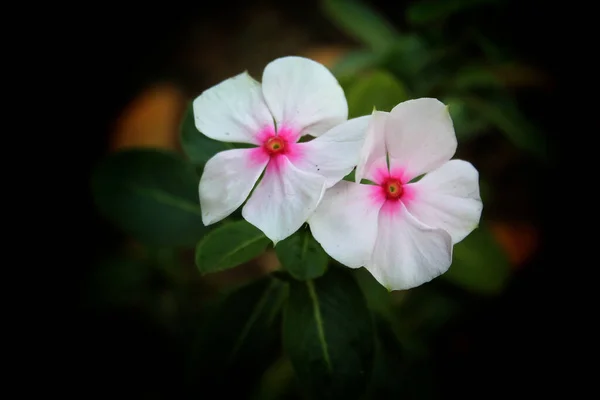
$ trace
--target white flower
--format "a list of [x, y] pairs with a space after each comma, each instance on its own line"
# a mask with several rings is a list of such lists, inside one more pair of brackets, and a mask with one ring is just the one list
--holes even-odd
[[[308, 221], [315, 238], [332, 258], [351, 268], [365, 267], [387, 290], [400, 290], [416, 287], [446, 272], [451, 265], [453, 245], [459, 242], [478, 226], [482, 210], [477, 171], [468, 161], [450, 160], [456, 150], [457, 142], [450, 116], [445, 105], [434, 99], [423, 98], [399, 103], [390, 113], [374, 111], [356, 171], [356, 183], [343, 181], [334, 186], [326, 192], [320, 205]], [[363, 178], [375, 184], [359, 184]], [[410, 182], [423, 174], [427, 174], [416, 182]]]
[[[275, 243], [293, 234], [315, 210], [326, 188], [331, 187], [349, 173], [357, 163], [369, 116], [347, 121], [348, 108], [343, 90], [328, 69], [315, 61], [299, 57], [283, 57], [268, 63], [263, 73], [261, 85], [245, 72], [226, 80], [202, 93], [193, 103], [196, 128], [209, 138], [221, 141], [254, 144], [256, 148], [228, 150], [218, 153], [206, 163], [199, 185], [199, 192], [203, 223], [208, 225], [222, 220], [243, 204], [264, 171], [263, 177], [242, 209], [243, 218], [261, 230]], [[297, 143], [302, 135], [310, 135], [317, 138], [307, 142]]]

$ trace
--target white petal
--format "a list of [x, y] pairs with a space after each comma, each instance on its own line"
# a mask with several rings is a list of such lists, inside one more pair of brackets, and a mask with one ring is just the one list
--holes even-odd
[[256, 137], [261, 131], [274, 128], [273, 119], [265, 102], [262, 94], [261, 85], [245, 72], [228, 79], [206, 90], [193, 101], [193, 108], [196, 128], [206, 136], [219, 141], [260, 144]]
[[309, 220], [310, 229], [314, 237], [328, 254], [337, 261], [351, 268], [357, 268], [363, 266], [370, 260], [377, 235], [377, 221], [379, 210], [385, 199], [378, 200], [372, 195], [374, 188], [379, 189], [372, 185], [357, 184], [353, 182], [342, 181], [326, 191], [323, 199]]
[[347, 119], [348, 107], [343, 90], [331, 72], [324, 66], [310, 59], [292, 56], [277, 59], [268, 64], [263, 72], [262, 85], [264, 97], [275, 119], [278, 128], [287, 128], [302, 135], [308, 134], [317, 137]]
[[385, 205], [379, 213], [378, 226], [378, 233], [371, 262], [365, 266], [378, 281], [389, 290], [404, 290], [419, 286], [446, 272], [450, 266], [452, 258], [452, 245], [450, 235], [443, 230], [429, 227], [421, 223], [410, 214], [404, 205], [400, 204], [396, 212], [386, 212]]
[[205, 226], [219, 221], [226, 217], [236, 210], [246, 199], [269, 161], [269, 157], [264, 154], [260, 148], [254, 149], [237, 149], [220, 152], [207, 161], [200, 180], [199, 189], [200, 202], [202, 213], [202, 219]]
[[318, 175], [302, 171], [294, 166], [285, 156], [272, 159], [268, 165], [263, 178], [254, 191], [242, 210], [243, 217], [249, 222], [261, 230], [275, 244], [296, 232], [314, 211], [322, 198], [325, 190], [325, 179]]
[[357, 164], [360, 151], [363, 144], [370, 116], [361, 116], [347, 121], [335, 127], [319, 137], [310, 141], [296, 144], [298, 151], [298, 157], [289, 158], [295, 166], [305, 171], [321, 175], [326, 178], [326, 184], [328, 188], [334, 185], [348, 175]]
[[468, 162], [460, 160], [451, 160], [435, 170], [427, 174], [420, 180], [413, 184], [409, 184], [411, 196], [405, 204], [409, 211], [413, 215], [420, 221], [429, 226], [443, 229], [450, 234], [454, 243], [458, 243], [477, 227], [480, 219], [483, 207], [480, 196], [477, 170]]
[[355, 175], [355, 180], [358, 184], [364, 178], [379, 183], [378, 180], [379, 175], [378, 170], [383, 169], [387, 171], [387, 167], [385, 141], [385, 128], [387, 119], [389, 115], [389, 112], [374, 111], [370, 120], [363, 148], [362, 148]]
[[446, 106], [437, 99], [427, 98], [404, 101], [393, 108], [386, 123], [386, 145], [390, 160], [390, 170], [402, 170], [403, 181], [408, 181], [422, 174], [430, 171], [440, 166], [451, 158], [456, 151], [457, 141], [452, 122]]

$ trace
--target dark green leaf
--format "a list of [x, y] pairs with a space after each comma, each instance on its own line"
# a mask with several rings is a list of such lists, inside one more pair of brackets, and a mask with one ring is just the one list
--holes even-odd
[[431, 361], [412, 353], [401, 346], [393, 330], [385, 320], [376, 316], [375, 320], [376, 326], [376, 348], [373, 375], [370, 382], [366, 399], [381, 399], [385, 398], [396, 399], [420, 399], [439, 398], [432, 396], [436, 386], [434, 380], [435, 376], [431, 368], [427, 368], [427, 364], [431, 365]]
[[448, 97], [443, 99], [443, 101], [447, 106], [452, 119], [457, 137], [460, 140], [468, 140], [478, 136], [486, 132], [491, 126], [489, 122], [483, 118], [466, 104], [460, 97]]
[[232, 144], [211, 139], [199, 132], [195, 126], [192, 103], [191, 101], [184, 115], [180, 128], [180, 137], [182, 149], [192, 163], [197, 166], [202, 167], [213, 156], [217, 153], [226, 150], [235, 148]]
[[196, 250], [196, 264], [202, 274], [211, 273], [225, 270], [237, 266], [254, 258], [261, 254], [271, 241], [258, 229], [244, 220], [232, 222], [226, 223], [213, 230], [202, 239], [198, 244]]
[[357, 399], [363, 394], [371, 374], [374, 345], [372, 322], [364, 297], [355, 281], [348, 272], [340, 268], [331, 267], [326, 274], [315, 280], [290, 282], [290, 295], [284, 312], [283, 335], [284, 347], [291, 361], [301, 385], [311, 399]]
[[300, 229], [295, 234], [280, 242], [275, 247], [277, 256], [283, 267], [295, 278], [301, 280], [314, 279], [324, 274], [326, 270], [329, 258], [321, 246], [312, 236], [309, 229]]
[[406, 14], [409, 22], [415, 24], [424, 24], [445, 19], [454, 14], [472, 7], [488, 3], [494, 3], [498, 0], [426, 0], [413, 2], [407, 9]]
[[130, 149], [110, 155], [96, 168], [92, 178], [92, 187], [95, 203], [103, 214], [127, 233], [149, 244], [169, 246], [186, 246], [195, 244], [207, 230], [202, 223], [198, 194], [198, 179], [193, 168], [175, 153], [154, 149]]
[[356, 82], [351, 86], [346, 94], [349, 108], [349, 115], [351, 118], [371, 114], [374, 107], [380, 111], [390, 111], [394, 106], [408, 98], [404, 85], [388, 72], [383, 70], [378, 70], [357, 78]]
[[506, 136], [515, 146], [528, 151], [537, 156], [544, 161], [547, 156], [547, 144], [543, 135], [535, 125], [525, 117], [516, 104], [515, 101], [507, 96], [495, 96], [489, 99], [485, 99], [473, 96], [465, 96], [464, 100], [466, 104], [474, 110]]
[[[261, 375], [276, 358], [279, 352], [280, 312], [287, 293], [287, 285], [273, 278], [264, 278], [243, 287], [230, 294], [216, 308], [212, 317], [208, 318], [199, 331], [196, 344], [190, 355], [188, 367], [188, 378], [189, 384], [196, 387], [199, 393], [217, 393], [224, 397], [246, 393], [245, 399], [252, 392]], [[230, 381], [235, 376], [235, 385]]]
[[481, 225], [462, 241], [454, 247], [453, 263], [448, 271], [442, 277], [465, 289], [476, 293], [492, 295], [498, 294], [502, 291], [510, 276], [510, 264], [506, 254], [496, 241], [485, 225]]
[[398, 34], [391, 24], [378, 13], [359, 0], [324, 0], [323, 5], [325, 14], [342, 30], [349, 35], [375, 50], [384, 50], [395, 38]]

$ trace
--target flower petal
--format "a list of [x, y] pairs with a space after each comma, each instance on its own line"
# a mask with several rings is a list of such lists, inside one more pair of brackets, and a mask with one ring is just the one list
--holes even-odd
[[387, 167], [385, 141], [385, 128], [387, 119], [389, 115], [389, 112], [373, 111], [367, 131], [366, 136], [356, 169], [355, 178], [356, 183], [360, 183], [363, 178], [379, 183], [382, 169], [387, 172]]
[[397, 212], [386, 212], [386, 204], [379, 213], [378, 226], [378, 233], [371, 262], [365, 266], [375, 278], [379, 282], [389, 290], [404, 290], [419, 286], [446, 272], [451, 265], [452, 255], [452, 245], [450, 236], [445, 230], [428, 227], [420, 222], [410, 214], [404, 205], [400, 202]]
[[420, 221], [429, 226], [443, 229], [451, 235], [454, 244], [459, 242], [475, 229], [479, 222], [483, 207], [480, 196], [478, 179], [479, 175], [476, 169], [468, 162], [460, 160], [451, 160], [435, 170], [427, 174], [416, 183], [407, 185], [411, 187], [411, 199], [405, 203], [410, 213]]
[[386, 145], [390, 161], [390, 171], [401, 170], [402, 179], [405, 183], [422, 174], [430, 171], [440, 166], [451, 158], [456, 151], [457, 141], [452, 122], [446, 106], [437, 99], [427, 98], [404, 101], [393, 108], [386, 123]]
[[282, 128], [291, 129], [299, 135], [307, 135], [318, 136], [347, 119], [348, 107], [343, 90], [331, 72], [324, 66], [310, 59], [292, 56], [275, 59], [265, 67], [262, 80], [262, 88], [265, 99], [275, 119], [278, 129]]
[[309, 220], [310, 229], [314, 237], [328, 254], [337, 261], [351, 268], [358, 268], [364, 265], [370, 260], [377, 235], [377, 223], [379, 211], [385, 199], [380, 199], [372, 195], [374, 186], [358, 184], [352, 182], [342, 181], [326, 191], [323, 199]]
[[205, 226], [219, 221], [231, 214], [245, 201], [270, 159], [260, 148], [255, 149], [237, 149], [220, 152], [207, 161], [200, 181], [199, 190], [200, 203], [202, 212], [202, 219]]
[[272, 158], [261, 181], [243, 208], [242, 215], [247, 221], [261, 230], [275, 244], [296, 232], [314, 211], [321, 200], [325, 190], [325, 180], [322, 176], [302, 171], [294, 166], [284, 155], [276, 158]]
[[265, 102], [262, 94], [261, 85], [245, 72], [226, 80], [206, 90], [193, 101], [193, 106], [196, 128], [206, 136], [219, 141], [260, 144], [256, 137], [261, 131], [274, 128], [273, 119]]
[[331, 187], [348, 175], [357, 164], [359, 155], [365, 136], [370, 116], [361, 116], [347, 121], [335, 127], [319, 137], [310, 141], [296, 144], [298, 157], [291, 157], [290, 161], [297, 167], [305, 171], [317, 174], [325, 177], [327, 188]]

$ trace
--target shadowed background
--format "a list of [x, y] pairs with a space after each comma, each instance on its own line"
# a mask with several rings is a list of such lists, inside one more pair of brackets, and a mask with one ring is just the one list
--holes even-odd
[[[435, 296], [416, 301], [412, 313], [434, 322], [423, 327], [429, 354], [419, 366], [397, 371], [398, 380], [409, 380], [404, 398], [504, 395], [544, 390], [545, 372], [552, 368], [546, 342], [552, 322], [548, 308], [550, 266], [545, 257], [549, 238], [547, 206], [544, 196], [559, 134], [554, 117], [559, 111], [561, 92], [560, 65], [555, 61], [556, 13], [550, 4], [542, 13], [534, 1], [496, 1], [455, 12], [415, 25], [407, 22], [406, 10], [412, 3], [375, 1], [367, 3], [392, 23], [401, 35], [423, 32], [449, 48], [467, 43], [456, 64], [446, 68], [458, 70], [480, 51], [472, 44], [480, 34], [507, 59], [516, 60], [512, 68], [495, 70], [526, 121], [537, 128], [551, 155], [542, 160], [493, 126], [489, 135], [459, 137], [459, 156], [472, 162], [486, 178], [494, 200], [483, 205], [492, 235], [510, 264], [510, 273], [498, 294], [482, 296], [449, 284], [435, 282]], [[97, 5], [94, 9], [95, 19], [83, 22], [78, 31], [87, 45], [74, 49], [80, 68], [88, 71], [82, 103], [95, 123], [86, 126], [80, 154], [84, 155], [80, 163], [86, 181], [96, 164], [109, 153], [130, 147], [149, 146], [180, 151], [179, 126], [189, 100], [205, 89], [246, 69], [258, 79], [265, 65], [274, 58], [287, 55], [301, 55], [315, 59], [333, 69], [362, 44], [326, 13], [319, 2], [234, 1], [225, 3], [164, 4], [132, 8]], [[77, 249], [88, 260], [73, 269], [78, 307], [73, 315], [76, 325], [69, 335], [78, 368], [73, 378], [90, 393], [127, 393], [135, 397], [171, 398], [211, 396], [211, 383], [198, 378], [192, 392], [186, 381], [186, 356], [191, 350], [183, 339], [186, 324], [194, 324], [195, 307], [230, 286], [245, 282], [278, 266], [275, 256], [269, 254], [227, 273], [200, 279], [192, 268], [183, 273], [196, 289], [180, 298], [160, 271], [130, 277], [121, 293], [118, 288], [122, 275], [106, 267], [105, 261], [125, 248], [134, 253], [143, 250], [98, 212], [88, 191], [82, 201], [80, 222], [88, 240]], [[283, 389], [275, 382], [286, 382], [286, 367], [281, 368], [282, 379], [252, 375], [255, 371], [241, 369], [227, 378], [232, 388], [239, 386], [239, 397], [274, 398], [300, 398], [294, 387]], [[245, 391], [256, 381], [268, 389]], [[457, 305], [458, 311], [442, 311], [449, 304]], [[382, 391], [393, 396], [394, 388]], [[395, 63], [410, 63], [410, 58]]]

